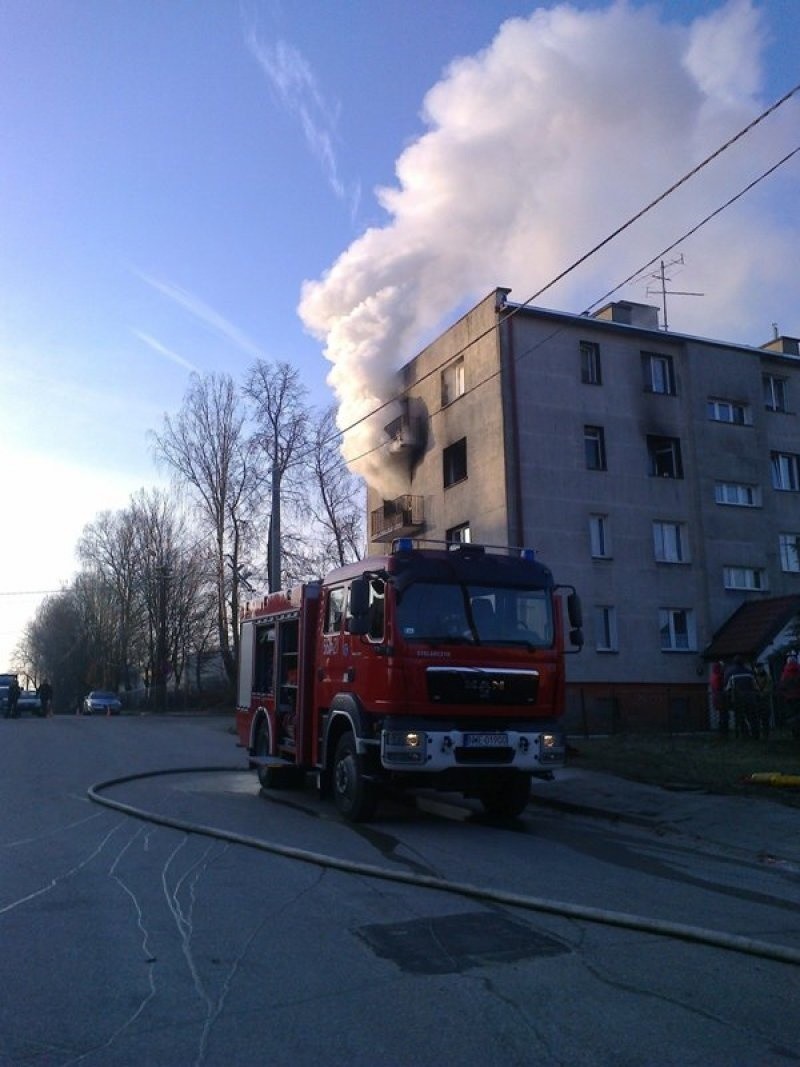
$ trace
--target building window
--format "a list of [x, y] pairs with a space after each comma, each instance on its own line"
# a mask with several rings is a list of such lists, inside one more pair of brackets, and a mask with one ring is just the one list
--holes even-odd
[[587, 469], [594, 470], [606, 470], [606, 458], [603, 427], [593, 426], [584, 426], [585, 461]]
[[715, 500], [717, 504], [747, 507], [761, 507], [761, 492], [759, 486], [740, 483], [717, 482], [715, 486]]
[[693, 611], [681, 608], [664, 608], [659, 610], [660, 645], [662, 651], [696, 651], [696, 646], [695, 620]]
[[441, 374], [441, 400], [442, 406], [448, 405], [465, 393], [465, 363], [463, 357], [445, 367]]
[[648, 460], [649, 464], [648, 471], [651, 476], [669, 478], [683, 478], [679, 438], [647, 435]]
[[593, 558], [611, 558], [611, 547], [610, 526], [608, 516], [603, 514], [590, 515], [589, 525], [591, 554]]
[[469, 523], [464, 523], [446, 530], [446, 543], [455, 545], [471, 543], [471, 532]]
[[466, 438], [463, 438], [443, 450], [443, 483], [445, 488], [465, 479], [467, 475], [467, 445]]
[[771, 464], [772, 484], [776, 490], [796, 492], [800, 491], [800, 457], [796, 454], [776, 452], [772, 451], [770, 455]]
[[674, 395], [676, 391], [673, 361], [671, 356], [652, 353], [641, 352], [644, 386], [645, 392], [669, 395]]
[[600, 385], [602, 381], [601, 376], [600, 350], [599, 344], [595, 343], [582, 341], [580, 345], [581, 377], [581, 381], [585, 384]]
[[781, 533], [779, 536], [781, 567], [784, 572], [800, 572], [800, 534], [796, 533]]
[[710, 398], [707, 402], [707, 412], [709, 420], [739, 425], [752, 425], [752, 415], [749, 406], [729, 400]]
[[685, 524], [670, 522], [655, 522], [652, 524], [655, 560], [659, 562], [674, 563], [689, 562], [689, 557], [687, 528]]
[[594, 621], [595, 649], [599, 652], [618, 652], [618, 641], [616, 607], [606, 605], [597, 605], [594, 610]]
[[768, 589], [765, 571], [758, 568], [734, 566], [723, 567], [723, 574], [724, 588], [732, 590], [743, 590], [762, 591]]
[[762, 378], [764, 399], [764, 403], [766, 410], [776, 412], [786, 412], [786, 379], [769, 374], [764, 374]]

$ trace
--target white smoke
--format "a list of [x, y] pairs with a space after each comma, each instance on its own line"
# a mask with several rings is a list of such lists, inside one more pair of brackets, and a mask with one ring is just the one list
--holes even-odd
[[[566, 5], [505, 22], [485, 52], [454, 61], [423, 101], [424, 134], [401, 153], [396, 166], [397, 185], [376, 191], [389, 219], [384, 227], [369, 229], [340, 256], [322, 279], [304, 284], [299, 311], [305, 326], [323, 342], [332, 367], [328, 380], [340, 400], [339, 427], [351, 426], [394, 394], [394, 374], [453, 312], [501, 285], [512, 286], [512, 300], [524, 301], [760, 113], [769, 102], [760, 98], [764, 21], [751, 0], [733, 0], [687, 27], [667, 20], [652, 6], [637, 8], [622, 0], [605, 9], [583, 12]], [[780, 191], [797, 196], [798, 167], [791, 164], [701, 230], [682, 250], [687, 259], [678, 288], [707, 294], [670, 304], [670, 329], [756, 344], [768, 340], [776, 318], [788, 334], [800, 332], [792, 266], [798, 244], [798, 222], [779, 218]], [[798, 111], [793, 99], [623, 235], [549, 292], [538, 304], [579, 313], [794, 148]], [[345, 454], [354, 458], [373, 448], [392, 411], [346, 435]], [[384, 471], [379, 451], [354, 464], [372, 485]], [[642, 282], [615, 296], [654, 303]]]

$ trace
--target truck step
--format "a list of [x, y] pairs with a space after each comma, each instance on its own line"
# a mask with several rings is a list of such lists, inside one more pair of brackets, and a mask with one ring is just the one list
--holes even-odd
[[281, 758], [277, 756], [250, 756], [250, 763], [252, 767], [266, 767], [270, 768], [293, 767], [296, 765], [294, 761]]

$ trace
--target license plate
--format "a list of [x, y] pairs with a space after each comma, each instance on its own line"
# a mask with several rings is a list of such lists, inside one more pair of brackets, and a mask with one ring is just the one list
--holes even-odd
[[508, 738], [506, 733], [468, 733], [464, 735], [464, 747], [472, 748], [493, 747], [505, 747], [508, 743]]

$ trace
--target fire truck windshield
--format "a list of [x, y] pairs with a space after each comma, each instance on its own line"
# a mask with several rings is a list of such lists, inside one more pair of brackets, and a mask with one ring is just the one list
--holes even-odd
[[480, 644], [517, 644], [529, 647], [550, 647], [553, 642], [553, 624], [551, 590], [471, 584], [439, 583], [419, 581], [408, 585], [398, 596], [397, 617], [399, 632], [405, 641], [450, 642], [466, 642]]

